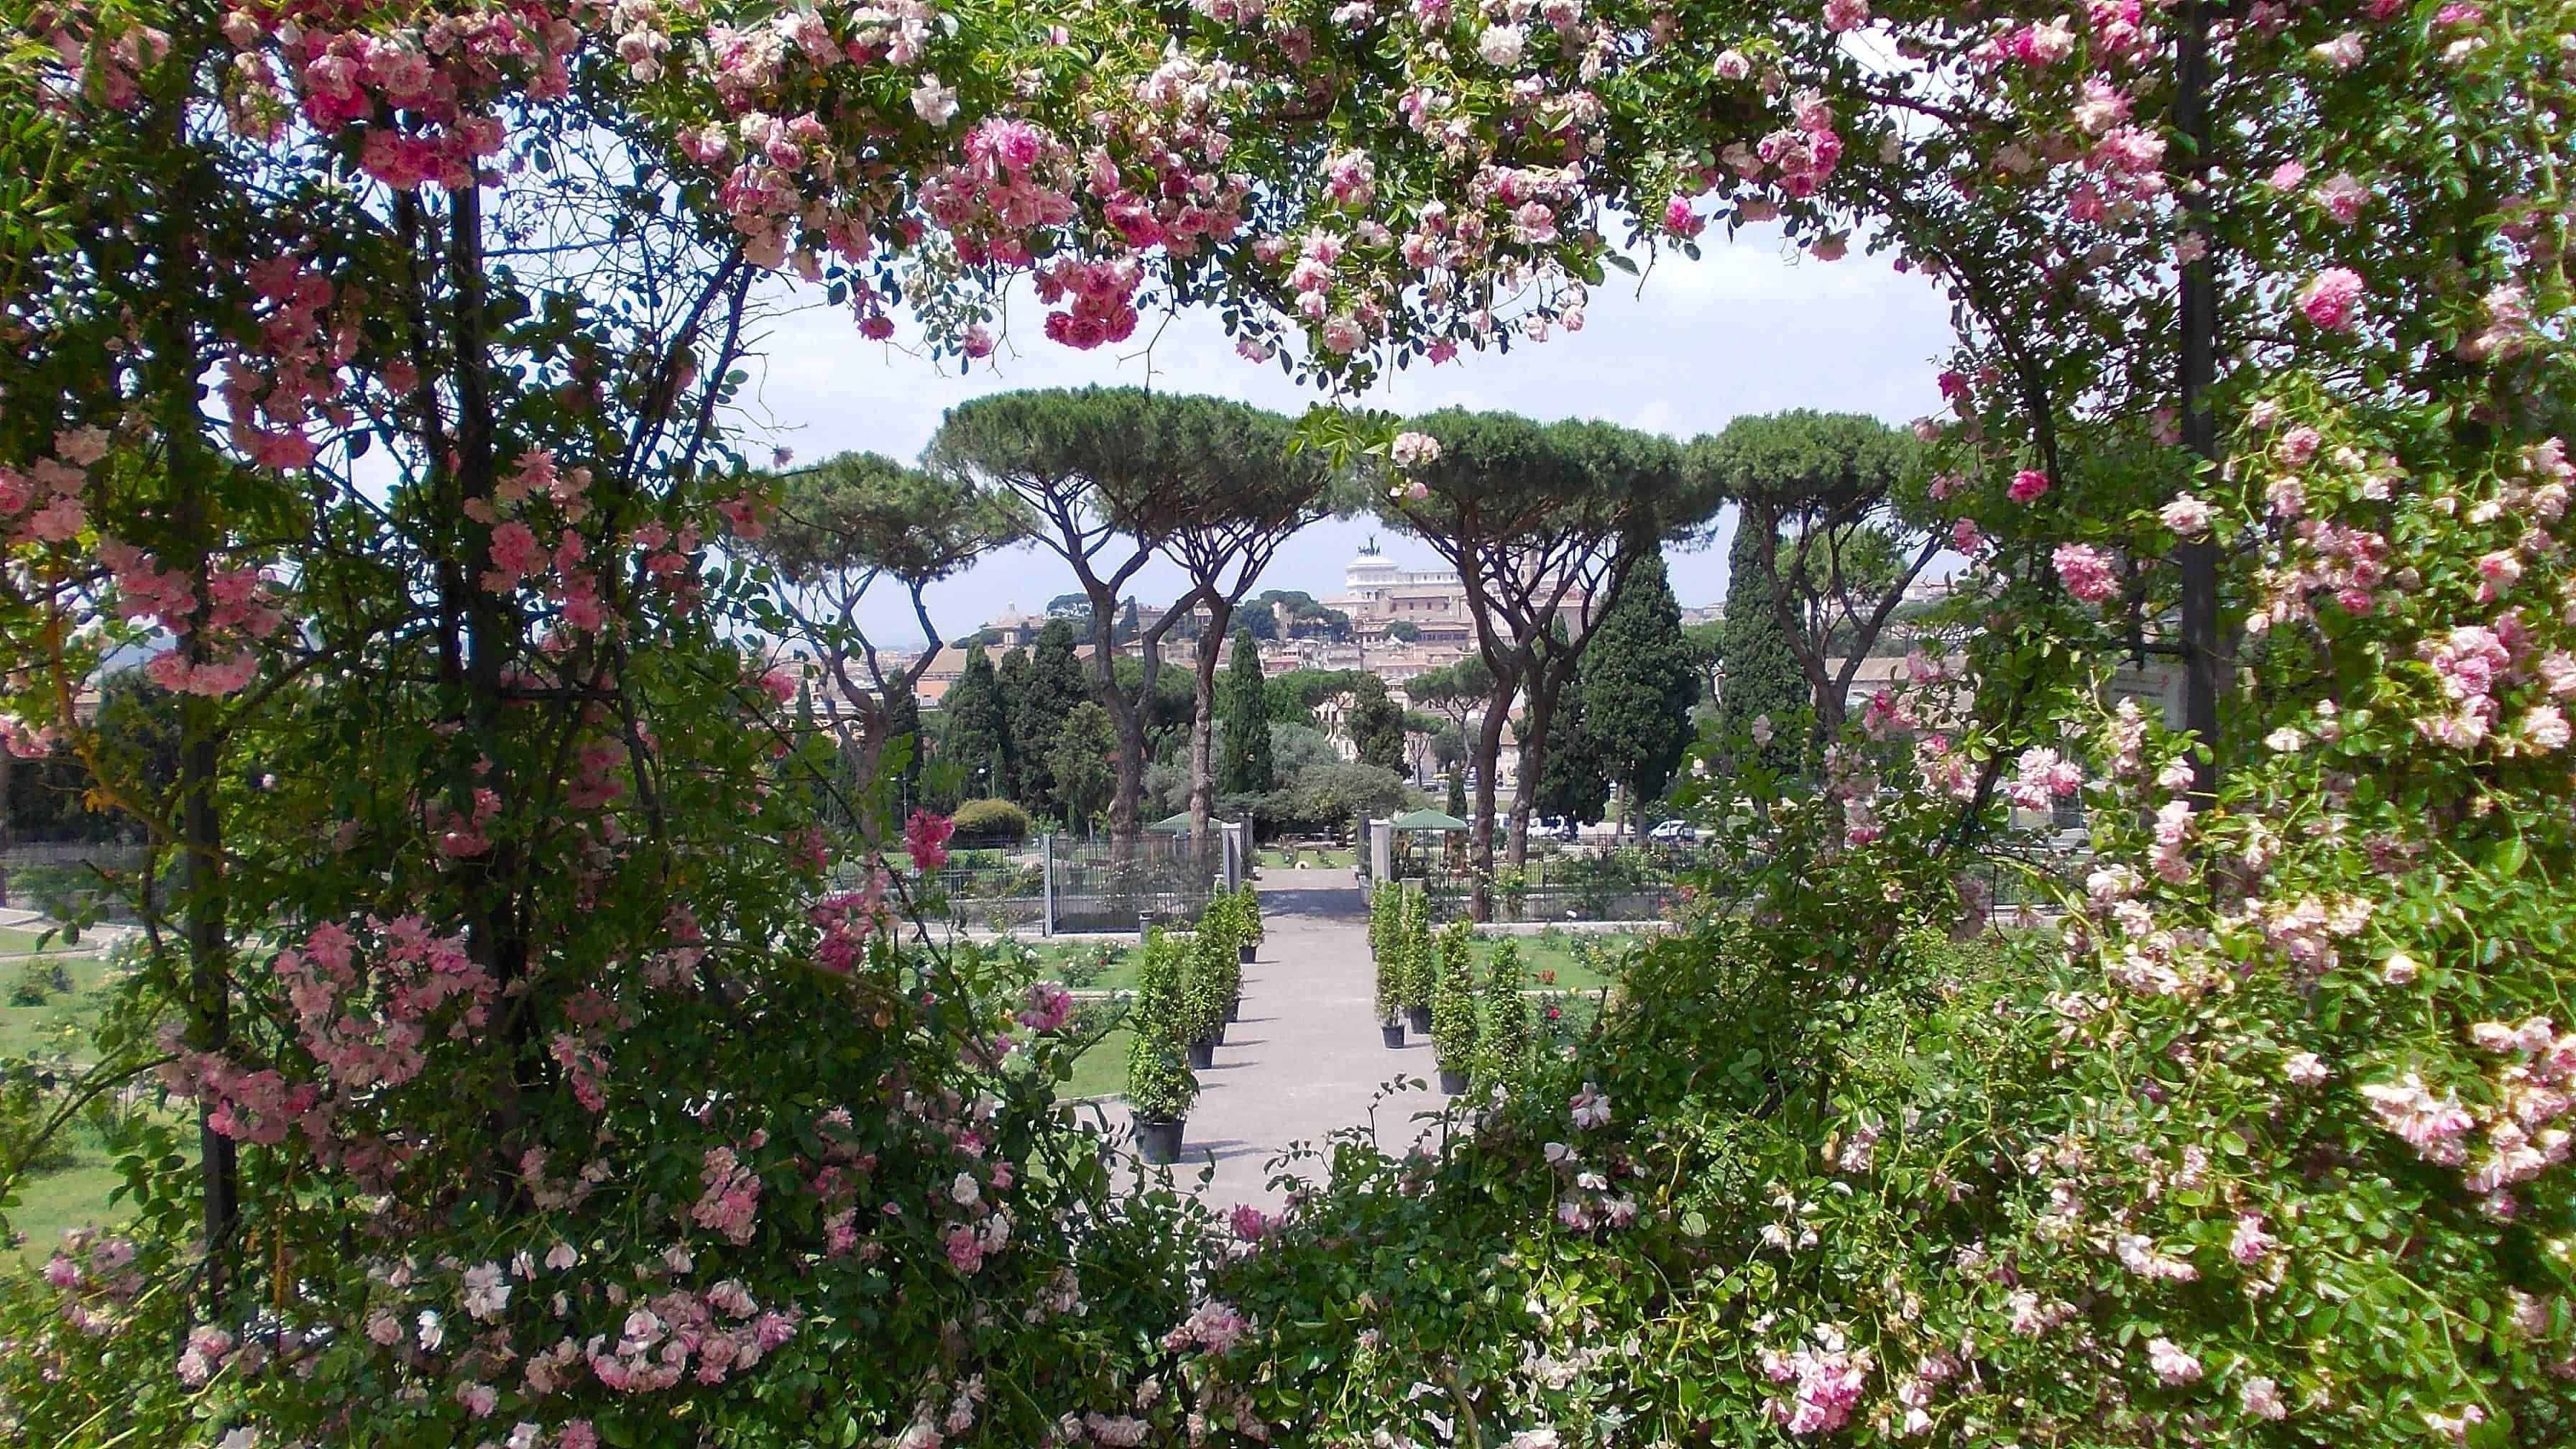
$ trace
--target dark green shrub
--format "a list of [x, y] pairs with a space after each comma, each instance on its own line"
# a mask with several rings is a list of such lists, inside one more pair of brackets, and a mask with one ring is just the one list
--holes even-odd
[[1031, 818], [1025, 809], [1008, 800], [990, 798], [969, 801], [960, 806], [952, 817], [958, 835], [977, 840], [1002, 839], [1017, 842], [1025, 840], [1030, 832]]
[[1472, 974], [1471, 925], [1462, 919], [1442, 929], [1436, 942], [1437, 965], [1430, 991], [1435, 1056], [1439, 1066], [1445, 1071], [1470, 1072], [1480, 1037], [1478, 1006]]
[[8, 1001], [12, 1006], [28, 1007], [44, 1005], [54, 994], [71, 991], [72, 983], [68, 969], [58, 957], [39, 956], [22, 964], [11, 984]]
[[1183, 949], [1157, 929], [1148, 938], [1140, 964], [1139, 987], [1130, 1012], [1132, 1035], [1128, 1059], [1128, 1103], [1140, 1118], [1167, 1119], [1185, 1116], [1200, 1087], [1187, 1062], [1187, 1011], [1183, 996]]

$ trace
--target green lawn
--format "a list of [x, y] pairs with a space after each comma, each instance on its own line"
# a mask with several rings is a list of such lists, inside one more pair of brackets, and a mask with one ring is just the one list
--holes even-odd
[[[92, 995], [105, 983], [112, 969], [103, 955], [67, 955], [0, 962], [0, 1058], [57, 1053], [84, 1055], [87, 1049], [87, 1029], [98, 1007]], [[70, 978], [71, 990], [54, 992], [44, 1004], [32, 1006], [6, 1005], [7, 994], [37, 961], [59, 964]]]
[[1122, 942], [1096, 943], [1049, 942], [1027, 943], [1036, 960], [1029, 980], [1057, 980], [1077, 990], [1133, 989], [1139, 947], [1131, 940]]
[[[1356, 850], [1351, 848], [1317, 848], [1300, 850], [1294, 853], [1293, 861], [1302, 862], [1311, 870], [1348, 869], [1355, 864]], [[1257, 864], [1264, 869], [1286, 871], [1292, 876], [1297, 872], [1289, 852], [1277, 849], [1264, 848], [1257, 853]]]
[[58, 930], [49, 945], [39, 945], [43, 932], [11, 927], [0, 927], [0, 956], [34, 952], [43, 949], [60, 949], [65, 944]]
[[1056, 1088], [1060, 1098], [1104, 1096], [1123, 1093], [1126, 1083], [1126, 1063], [1132, 1032], [1121, 1026], [1109, 1032], [1094, 1046], [1077, 1059], [1070, 1077]]
[[[1610, 984], [1610, 978], [1579, 960], [1575, 950], [1578, 942], [1592, 943], [1586, 948], [1597, 957], [1605, 953], [1614, 954], [1640, 937], [1634, 932], [1558, 932], [1551, 935], [1517, 935], [1509, 938], [1516, 942], [1528, 987], [1586, 991]], [[1500, 936], [1474, 942], [1474, 955], [1479, 979]]]
[[19, 1262], [32, 1266], [42, 1263], [57, 1246], [64, 1231], [81, 1226], [110, 1227], [122, 1222], [130, 1215], [124, 1204], [109, 1204], [109, 1194], [123, 1183], [122, 1175], [101, 1157], [87, 1157], [80, 1165], [34, 1178], [18, 1187], [19, 1206], [6, 1210], [13, 1231], [23, 1236], [15, 1254]]

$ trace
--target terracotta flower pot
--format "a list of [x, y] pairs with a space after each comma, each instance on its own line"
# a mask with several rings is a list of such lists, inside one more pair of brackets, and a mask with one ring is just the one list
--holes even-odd
[[1381, 1027], [1384, 1044], [1388, 1049], [1400, 1049], [1405, 1045], [1406, 1035], [1406, 1024], [1400, 1019], [1382, 1022]]
[[1214, 1039], [1201, 1039], [1190, 1044], [1188, 1048], [1188, 1058], [1192, 1069], [1205, 1070], [1213, 1066]]
[[1144, 1161], [1151, 1164], [1168, 1165], [1177, 1161], [1181, 1151], [1185, 1118], [1149, 1118], [1138, 1116], [1134, 1121], [1138, 1150]]

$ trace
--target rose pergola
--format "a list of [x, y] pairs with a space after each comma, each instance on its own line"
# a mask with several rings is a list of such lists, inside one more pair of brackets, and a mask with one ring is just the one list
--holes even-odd
[[[78, 1082], [11, 1117], [40, 1134], [140, 1082], [191, 1103], [194, 1128], [132, 1127], [130, 1230], [72, 1244], [0, 1308], [0, 1416], [29, 1442], [609, 1444], [1724, 1439], [1762, 1433], [1962, 1442], [2548, 1442], [2571, 1433], [2570, 1219], [2569, 756], [2567, 125], [2576, 28], [2543, 4], [1660, 4], [742, 5], [16, 4], [0, 77], [6, 341], [0, 353], [0, 664], [12, 753], [74, 752], [154, 843], [153, 865], [122, 880], [148, 943]], [[1247, 355], [1347, 397], [1384, 372], [1579, 332], [1590, 289], [1772, 220], [1813, 265], [1864, 247], [1938, 280], [1958, 318], [1933, 495], [1980, 591], [1972, 702], [1891, 691], [1829, 756], [1821, 793], [1729, 784], [1767, 859], [1657, 959], [1772, 1030], [1736, 1098], [1682, 1052], [1625, 1054], [1617, 1080], [1536, 1081], [1429, 1168], [1342, 1154], [1333, 1183], [1242, 1258], [1169, 1194], [1122, 1192], [1046, 1086], [1073, 1050], [1059, 1001], [1001, 1001], [990, 962], [906, 936], [901, 858], [826, 896], [825, 755], [738, 641], [781, 622], [748, 550], [770, 510], [734, 440], [745, 337], [785, 286], [969, 368], [1031, 321], [1005, 304], [1025, 276], [1052, 344], [1135, 348], [1167, 310], [1211, 310]], [[1921, 1076], [1809, 1069], [1900, 1024], [1984, 888], [1959, 872], [2002, 813], [2084, 792], [2101, 861], [2030, 958], [2049, 976], [1947, 1048], [1957, 1091], [1894, 1114]], [[112, 758], [76, 705], [109, 660], [131, 654], [179, 705], [176, 779]], [[2184, 672], [2184, 732], [2102, 699], [2104, 675], [2146, 657]], [[1317, 445], [1405, 464], [1395, 420], [1345, 413], [1313, 424]], [[1675, 984], [1637, 988], [1631, 1024], [1689, 1019]], [[905, 834], [917, 865], [944, 851], [927, 817]]]

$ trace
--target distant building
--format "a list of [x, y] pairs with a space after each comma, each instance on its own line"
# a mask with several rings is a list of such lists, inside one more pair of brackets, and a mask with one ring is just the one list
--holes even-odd
[[[1449, 570], [1407, 570], [1399, 568], [1372, 539], [1345, 567], [1344, 592], [1321, 602], [1348, 614], [1362, 643], [1375, 643], [1395, 637], [1392, 626], [1408, 624], [1415, 637], [1411, 642], [1464, 647], [1474, 644], [1474, 621], [1465, 585]], [[1587, 625], [1588, 593], [1578, 588], [1569, 591], [1558, 611], [1570, 630], [1578, 632]]]

